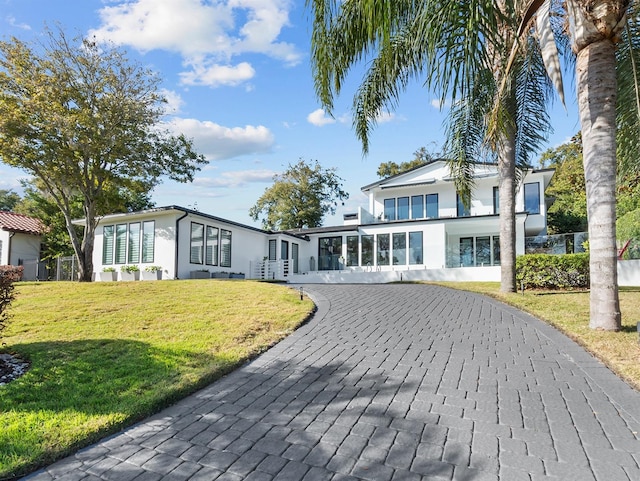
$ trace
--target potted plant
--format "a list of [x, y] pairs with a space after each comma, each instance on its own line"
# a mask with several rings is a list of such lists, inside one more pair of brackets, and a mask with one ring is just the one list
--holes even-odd
[[112, 281], [116, 281], [117, 279], [117, 274], [115, 268], [111, 267], [105, 267], [102, 271], [103, 272], [97, 272], [99, 281], [103, 282]]
[[136, 265], [124, 265], [119, 269], [121, 270], [120, 277], [121, 281], [133, 281], [139, 279], [140, 271], [139, 267]]
[[231, 275], [227, 272], [213, 272], [211, 276], [213, 278], [229, 278], [230, 276]]
[[162, 280], [162, 267], [160, 266], [150, 265], [152, 266], [146, 266], [141, 273], [141, 280]]
[[195, 270], [190, 272], [190, 278], [193, 279], [207, 279], [211, 278], [211, 274], [209, 270], [205, 269], [201, 269], [199, 270]]
[[245, 274], [240, 272], [238, 273], [231, 272], [230, 274], [229, 272], [229, 278], [238, 279], [245, 279]]

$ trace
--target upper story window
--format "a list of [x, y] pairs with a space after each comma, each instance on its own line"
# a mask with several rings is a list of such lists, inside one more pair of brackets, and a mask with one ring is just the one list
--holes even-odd
[[470, 199], [468, 196], [466, 199], [459, 193], [456, 194], [457, 202], [457, 217], [461, 217], [470, 216]]
[[385, 199], [384, 202], [384, 216], [386, 220], [394, 220], [396, 219], [395, 212], [395, 202], [396, 204], [395, 198], [390, 198], [392, 199]]
[[400, 220], [409, 219], [409, 197], [401, 197], [397, 199], [397, 219]]
[[539, 182], [535, 182], [533, 183], [526, 183], [524, 186], [524, 194], [525, 210], [530, 214], [540, 214], [540, 191]]
[[427, 194], [426, 197], [426, 217], [430, 219], [433, 218], [438, 218], [439, 216], [438, 194]]
[[421, 195], [411, 196], [411, 219], [419, 219], [424, 217], [424, 211], [423, 196]]
[[493, 190], [493, 210], [494, 214], [499, 214], [499, 187], [494, 185]]

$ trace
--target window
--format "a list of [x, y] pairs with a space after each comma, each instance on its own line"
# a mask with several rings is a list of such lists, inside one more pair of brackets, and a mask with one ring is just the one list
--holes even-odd
[[191, 225], [190, 250], [190, 263], [195, 264], [203, 264], [204, 231], [204, 225], [202, 224], [192, 222]]
[[144, 221], [142, 228], [143, 232], [142, 235], [142, 263], [154, 263], [155, 233], [155, 221]]
[[395, 198], [391, 198], [393, 199], [385, 199], [384, 202], [384, 214], [385, 220], [395, 220]]
[[284, 241], [281, 241], [281, 259], [286, 260], [289, 258], [289, 243], [290, 242], [282, 240]]
[[424, 206], [423, 201], [424, 197], [421, 195], [411, 196], [411, 219], [419, 219], [424, 217]]
[[276, 259], [276, 247], [277, 241], [274, 239], [270, 239], [269, 242], [269, 247], [268, 260], [271, 261], [275, 261]]
[[470, 198], [467, 196], [463, 196], [459, 193], [456, 194], [457, 206], [457, 217], [464, 217], [470, 215]]
[[220, 267], [231, 267], [231, 250], [232, 232], [221, 228], [220, 233]]
[[128, 263], [140, 263], [140, 223], [129, 223], [128, 246]]
[[296, 274], [299, 272], [299, 245], [296, 243], [292, 243], [292, 255], [293, 269], [293, 273]]
[[347, 250], [346, 263], [347, 266], [358, 266], [358, 243], [359, 239], [358, 236], [347, 236], [346, 242], [347, 246]]
[[390, 252], [390, 234], [378, 234], [377, 237], [377, 265], [390, 265], [390, 260], [389, 256]]
[[491, 240], [489, 236], [484, 237], [476, 237], [476, 256], [475, 265], [478, 266], [491, 265]]
[[438, 194], [428, 194], [426, 197], [426, 217], [430, 219], [437, 218], [439, 217], [438, 204]]
[[539, 182], [534, 183], [529, 183], [525, 184], [524, 188], [524, 192], [525, 210], [530, 214], [540, 214], [540, 193]]
[[474, 240], [471, 236], [466, 238], [460, 238], [459, 245], [460, 243], [460, 263], [461, 267], [466, 267], [474, 265], [474, 251], [473, 242]]
[[120, 224], [116, 226], [115, 249], [115, 264], [126, 264], [126, 248], [127, 228], [127, 224]]
[[103, 247], [102, 264], [107, 265], [113, 263], [114, 247], [114, 225], [108, 226], [103, 226]]
[[409, 264], [415, 265], [416, 264], [421, 264], [423, 261], [423, 232], [419, 231], [420, 232], [409, 232]]
[[339, 270], [339, 260], [342, 250], [342, 236], [331, 237], [319, 238], [319, 247], [318, 270]]
[[206, 229], [205, 257], [205, 264], [214, 266], [218, 266], [218, 257], [219, 237], [218, 239], [219, 230], [218, 228], [207, 226]]
[[406, 233], [402, 232], [400, 233], [393, 233], [392, 239], [393, 243], [393, 265], [406, 265]]
[[374, 266], [374, 235], [362, 235], [361, 238], [361, 260], [362, 266]]
[[499, 236], [493, 236], [493, 265], [500, 265], [500, 240]]
[[397, 199], [398, 210], [397, 213], [397, 219], [400, 220], [409, 219], [409, 197], [401, 197]]
[[499, 214], [499, 187], [494, 185], [493, 190], [493, 210], [494, 214]]

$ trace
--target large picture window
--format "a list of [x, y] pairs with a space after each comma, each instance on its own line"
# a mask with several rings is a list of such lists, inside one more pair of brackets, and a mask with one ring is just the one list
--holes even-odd
[[190, 252], [190, 263], [195, 264], [203, 264], [204, 235], [204, 225], [202, 224], [192, 222], [191, 225]]
[[219, 232], [218, 228], [207, 226], [206, 229], [205, 259], [205, 264], [214, 266], [218, 266], [218, 254], [219, 240], [218, 236]]
[[539, 182], [534, 183], [528, 183], [524, 185], [525, 209], [529, 214], [540, 214], [540, 193]]
[[390, 265], [390, 234], [378, 234], [377, 237], [377, 265]]
[[347, 236], [347, 251], [346, 262], [347, 266], [358, 266], [358, 247], [359, 236]]
[[140, 263], [140, 236], [141, 232], [140, 227], [140, 223], [129, 223], [128, 246], [128, 263]]
[[390, 198], [392, 199], [385, 199], [384, 202], [384, 216], [386, 220], [394, 220], [396, 219], [395, 210], [395, 198]]
[[220, 243], [221, 241], [220, 250], [220, 267], [231, 267], [231, 255], [232, 253], [231, 248], [232, 232], [221, 228], [220, 233]]
[[318, 270], [340, 270], [339, 259], [342, 253], [342, 236], [331, 237], [319, 238], [319, 247]]
[[430, 219], [438, 218], [439, 216], [438, 194], [427, 194], [426, 197], [426, 217]]
[[361, 235], [361, 262], [362, 266], [374, 266], [374, 235]]
[[409, 197], [399, 197], [397, 200], [397, 219], [402, 220], [409, 219]]
[[154, 263], [155, 239], [155, 221], [144, 221], [142, 227], [143, 231], [142, 238], [142, 263]]
[[401, 232], [399, 233], [393, 233], [392, 239], [393, 243], [393, 248], [392, 252], [393, 258], [393, 265], [406, 265], [406, 232]]
[[464, 217], [470, 215], [470, 200], [469, 196], [464, 196], [459, 193], [456, 194], [457, 206], [457, 217]]
[[481, 237], [476, 237], [476, 266], [487, 266], [491, 265], [491, 240], [489, 236], [485, 236]]
[[409, 264], [413, 265], [418, 264], [422, 264], [424, 259], [423, 254], [423, 231], [417, 232], [409, 232]]
[[474, 265], [474, 240], [471, 236], [466, 238], [460, 238], [459, 244], [460, 246], [460, 263], [461, 267], [468, 267]]
[[102, 264], [107, 265], [113, 263], [114, 251], [114, 225], [103, 226], [103, 247]]
[[115, 250], [115, 264], [126, 264], [126, 250], [127, 228], [127, 224], [116, 224]]
[[421, 195], [411, 196], [411, 219], [419, 219], [424, 217], [424, 197]]

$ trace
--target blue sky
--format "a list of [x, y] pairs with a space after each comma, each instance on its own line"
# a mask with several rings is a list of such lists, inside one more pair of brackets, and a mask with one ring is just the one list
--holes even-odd
[[[335, 167], [350, 197], [336, 215], [325, 218], [325, 225], [342, 224], [342, 213], [354, 211], [367, 202], [359, 190], [362, 186], [377, 180], [376, 169], [381, 162], [411, 160], [415, 151], [424, 146], [434, 154], [440, 152], [443, 142], [443, 122], [447, 111], [439, 108], [436, 96], [415, 83], [402, 97], [396, 110], [383, 117], [372, 134], [369, 156], [365, 157], [351, 127], [350, 104], [360, 79], [359, 71], [351, 75], [336, 103], [333, 119], [323, 113], [315, 96], [309, 61], [310, 43], [309, 13], [303, 0], [56, 0], [0, 0], [0, 29], [3, 39], [14, 36], [26, 41], [37, 39], [46, 24], [54, 28], [57, 23], [70, 35], [80, 33], [111, 41], [126, 49], [130, 57], [160, 74], [170, 110], [165, 120], [171, 128], [193, 139], [197, 150], [207, 157], [209, 164], [198, 173], [193, 184], [164, 183], [156, 188], [152, 197], [158, 206], [179, 205], [247, 224], [258, 225], [249, 218], [248, 210], [272, 182], [272, 177], [300, 158], [319, 161], [325, 168]], [[552, 114], [555, 131], [550, 137], [548, 147], [560, 145], [579, 130], [573, 92], [567, 92], [567, 111], [557, 101]], [[24, 173], [0, 164], [0, 188], [20, 192], [19, 179], [27, 177]]]

